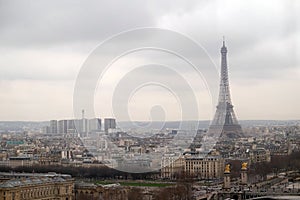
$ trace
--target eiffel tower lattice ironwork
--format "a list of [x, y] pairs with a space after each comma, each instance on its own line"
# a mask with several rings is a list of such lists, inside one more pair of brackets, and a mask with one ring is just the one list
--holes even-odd
[[231, 100], [228, 75], [227, 58], [227, 49], [225, 45], [225, 41], [223, 38], [223, 45], [221, 48], [221, 67], [219, 95], [218, 103], [215, 115], [213, 120], [209, 128], [208, 133], [211, 134], [219, 134], [221, 138], [226, 139], [230, 139], [239, 138], [243, 136], [242, 129], [238, 121], [234, 112], [233, 107]]

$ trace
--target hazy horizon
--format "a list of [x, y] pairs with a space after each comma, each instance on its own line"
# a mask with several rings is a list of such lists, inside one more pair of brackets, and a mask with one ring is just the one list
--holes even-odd
[[[0, 122], [4, 123], [7, 122], [25, 122], [31, 123], [29, 122], [38, 123], [47, 123], [51, 120], [71, 120], [76, 118], [60, 118], [58, 119], [40, 120], [0, 120]], [[275, 121], [282, 122], [286, 122], [290, 121], [297, 122], [299, 121], [300, 123], [300, 119], [288, 119], [284, 120], [276, 119], [278, 120], [270, 119], [241, 119], [240, 122], [245, 122], [250, 121], [254, 122], [265, 121], [272, 121], [277, 122]], [[140, 123], [147, 122], [181, 122], [180, 120], [166, 121], [141, 121], [143, 120], [138, 121], [134, 120], [135, 121], [116, 121], [121, 123], [134, 122], [142, 122]], [[182, 122], [197, 122], [195, 121], [204, 122], [211, 122], [211, 120], [185, 120]], [[105, 118], [99, 118], [102, 120]], [[93, 118], [89, 118], [87, 119], [91, 119]]]

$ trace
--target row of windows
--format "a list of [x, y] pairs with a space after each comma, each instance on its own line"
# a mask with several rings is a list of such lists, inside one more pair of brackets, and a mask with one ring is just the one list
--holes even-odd
[[222, 162], [208, 162], [194, 161], [190, 161], [185, 163], [191, 164], [189, 163], [196, 164], [207, 164], [205, 165], [210, 164], [218, 164]]
[[111, 200], [118, 199], [125, 199], [127, 196], [126, 192], [118, 190], [119, 191], [111, 191], [101, 192], [85, 191], [86, 192], [82, 191], [78, 192], [77, 190], [75, 193], [75, 199], [83, 199], [83, 198], [87, 199], [91, 199], [91, 197], [94, 197], [98, 199], [104, 199], [104, 198], [108, 200], [109, 199], [113, 199]]
[[186, 168], [200, 167], [205, 168], [218, 168], [221, 166], [215, 165], [205, 165], [201, 164], [203, 165], [191, 164], [186, 164]]
[[40, 197], [59, 194], [59, 188], [55, 187], [41, 187], [43, 188], [38, 188], [23, 190], [21, 190], [21, 197], [24, 199], [26, 199], [34, 197]]
[[[57, 186], [54, 186], [50, 187], [37, 187], [29, 189], [22, 189], [21, 187], [20, 194], [20, 198], [23, 199], [30, 199], [39, 197], [43, 197], [43, 198], [51, 196], [60, 194], [60, 188]], [[2, 193], [4, 197], [10, 194], [10, 192], [8, 191], [3, 191]], [[65, 192], [67, 193], [70, 191], [72, 192], [72, 190], [68, 190], [70, 186], [66, 186], [65, 188]], [[15, 199], [16, 194], [14, 192], [11, 193], [12, 199]]]

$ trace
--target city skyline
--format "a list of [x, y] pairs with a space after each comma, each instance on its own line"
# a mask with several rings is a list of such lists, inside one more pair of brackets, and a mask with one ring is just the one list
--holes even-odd
[[300, 0], [255, 0], [251, 1], [229, 0], [191, 0], [187, 1], [171, 0], [147, 0], [143, 1], [95, 0], [86, 1], [78, 0], [41, 1], [27, 0], [0, 0], [0, 176], [0, 200], [26, 200], [37, 199], [84, 200], [91, 199], [108, 200], [213, 200], [300, 199], [300, 76]]
[[[219, 50], [223, 35], [225, 35], [229, 54], [230, 83], [235, 110], [240, 120], [251, 120], [262, 119], [281, 120], [300, 119], [300, 95], [297, 91], [300, 82], [299, 53], [299, 15], [297, 11], [300, 6], [299, 2], [293, 1], [256, 1], [250, 2], [228, 1], [194, 2], [193, 6], [186, 4], [172, 1], [159, 4], [148, 2], [146, 6], [137, 1], [130, 5], [120, 2], [100, 3], [96, 6], [89, 4], [79, 5], [64, 1], [59, 5], [46, 2], [31, 4], [24, 2], [17, 2], [24, 5], [19, 7], [14, 1], [6, 2], [2, 1], [0, 9], [3, 16], [0, 21], [1, 27], [0, 39], [1, 43], [0, 52], [0, 90], [1, 106], [0, 120], [41, 121], [56, 119], [73, 118], [72, 100], [75, 80], [82, 64], [93, 49], [108, 37], [130, 29], [144, 27], [155, 27], [177, 31], [190, 37], [202, 45], [219, 71], [220, 67]], [[154, 87], [142, 92], [129, 106], [132, 110], [133, 120], [144, 121], [151, 119], [151, 111], [160, 113], [159, 108], [150, 110], [155, 102], [148, 100], [154, 95], [166, 100], [171, 105], [176, 106], [171, 97], [165, 94], [163, 90]], [[204, 88], [200, 88], [199, 93], [203, 98], [201, 104], [203, 109], [199, 120], [212, 120], [215, 105], [212, 106]], [[107, 109], [108, 101], [95, 94], [97, 104], [95, 106], [99, 118], [113, 117], [111, 112]], [[117, 65], [129, 63], [139, 64], [145, 62], [136, 55], [120, 61]], [[179, 119], [178, 111], [170, 109], [166, 106], [166, 110], [171, 112], [166, 116], [166, 121], [175, 121]], [[116, 76], [104, 82], [108, 86], [120, 78]], [[197, 56], [197, 52], [191, 52], [192, 56]], [[172, 80], [172, 77], [165, 76], [166, 79]], [[89, 10], [89, 15], [85, 15], [86, 10]], [[108, 91], [114, 89], [107, 86]], [[148, 74], [138, 74], [142, 77]], [[164, 104], [164, 100], [159, 103]], [[104, 19], [113, 19], [108, 21]], [[119, 73], [118, 69], [115, 74]]]

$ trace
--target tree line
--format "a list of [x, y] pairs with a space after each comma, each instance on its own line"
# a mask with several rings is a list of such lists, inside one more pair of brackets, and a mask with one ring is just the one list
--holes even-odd
[[34, 173], [44, 173], [53, 172], [63, 174], [70, 174], [73, 178], [94, 179], [126, 179], [139, 180], [152, 179], [160, 174], [158, 172], [138, 173], [130, 173], [119, 171], [115, 169], [106, 166], [76, 167], [72, 166], [52, 165], [34, 165], [32, 166], [19, 166], [14, 168], [7, 166], [0, 166], [0, 171], [3, 172]]

